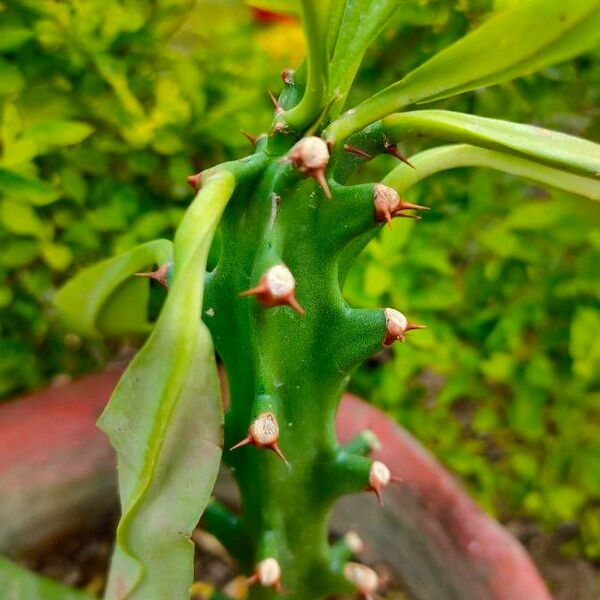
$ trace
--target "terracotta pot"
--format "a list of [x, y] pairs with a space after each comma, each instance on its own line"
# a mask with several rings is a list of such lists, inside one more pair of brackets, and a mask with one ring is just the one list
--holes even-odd
[[[342, 443], [365, 428], [373, 429], [383, 445], [374, 455], [389, 466], [393, 474], [403, 478], [403, 483], [384, 491], [385, 506], [381, 507], [373, 495], [362, 494], [342, 499], [334, 510], [333, 527], [339, 532], [355, 528], [367, 543], [366, 561], [386, 562], [391, 571], [405, 582], [415, 598], [425, 600], [548, 600], [550, 596], [527, 553], [511, 534], [477, 507], [456, 481], [418, 442], [379, 411], [353, 396], [345, 395], [338, 414], [337, 429]], [[0, 552], [14, 557], [32, 553], [80, 528], [102, 522], [117, 506], [116, 483], [113, 454], [104, 436], [94, 425], [120, 374], [121, 368], [114, 369], [18, 398], [0, 407]], [[220, 484], [216, 493], [231, 494], [231, 486]]]

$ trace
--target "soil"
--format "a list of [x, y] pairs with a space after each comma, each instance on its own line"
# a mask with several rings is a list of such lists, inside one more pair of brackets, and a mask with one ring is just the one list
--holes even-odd
[[[58, 581], [85, 590], [94, 595], [100, 595], [104, 587], [117, 519], [115, 514], [99, 528], [70, 537], [62, 541], [60, 545], [34, 557], [24, 557], [20, 562], [29, 568]], [[581, 559], [564, 557], [560, 552], [559, 546], [562, 540], [560, 535], [545, 535], [534, 524], [522, 521], [513, 521], [506, 525], [527, 548], [549, 585], [555, 600], [600, 600], [600, 589], [594, 565]], [[197, 528], [192, 537], [196, 545], [195, 585], [193, 598], [201, 600], [214, 589], [226, 591], [234, 598], [245, 598], [245, 578], [236, 575], [235, 566], [222, 547], [213, 537]], [[401, 583], [389, 581], [385, 564], [371, 565], [377, 570], [385, 584], [382, 596], [385, 600], [410, 600], [411, 596], [403, 587]]]

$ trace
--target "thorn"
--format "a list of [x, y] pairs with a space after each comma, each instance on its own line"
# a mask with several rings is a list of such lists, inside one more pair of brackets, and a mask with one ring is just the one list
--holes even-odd
[[391, 474], [389, 468], [383, 463], [379, 461], [373, 461], [369, 474], [369, 482], [367, 489], [374, 492], [377, 496], [381, 505], [383, 505], [383, 501], [381, 495], [382, 490], [389, 485], [391, 478]]
[[293, 85], [294, 81], [293, 77], [295, 71], [291, 68], [287, 68], [283, 70], [282, 71], [280, 75], [283, 82], [288, 85]]
[[247, 436], [242, 440], [230, 448], [231, 451], [246, 445], [251, 445], [257, 448], [263, 448], [272, 450], [289, 468], [290, 464], [286, 459], [281, 450], [278, 443], [279, 437], [279, 427], [277, 419], [273, 413], [269, 412], [265, 412], [258, 415], [250, 425]]
[[241, 131], [242, 135], [247, 138], [252, 145], [256, 145], [258, 138], [258, 137], [244, 131]]
[[270, 449], [289, 467], [290, 465], [289, 461], [286, 458], [280, 448], [278, 444], [278, 442], [274, 442], [269, 448]]
[[195, 192], [197, 192], [201, 184], [202, 173], [198, 173], [187, 178], [187, 182], [192, 188]]
[[158, 267], [156, 271], [144, 273], [135, 273], [134, 275], [138, 277], [146, 277], [154, 280], [158, 282], [166, 288], [168, 288], [169, 271], [171, 267], [171, 263], [166, 263]]
[[390, 346], [396, 341], [405, 341], [405, 333], [408, 331], [418, 329], [425, 329], [427, 326], [411, 323], [410, 324], [404, 314], [392, 308], [385, 308], [384, 313], [386, 321], [386, 334], [382, 344], [385, 346]]
[[323, 170], [316, 170], [312, 172], [311, 176], [316, 180], [327, 199], [331, 199], [332, 195], [326, 180]]
[[366, 152], [354, 146], [345, 143], [344, 148], [345, 151], [356, 155], [366, 159], [368, 160], [372, 158], [372, 156]]
[[305, 311], [295, 298], [295, 279], [285, 264], [279, 264], [269, 268], [261, 278], [257, 286], [246, 291], [240, 292], [239, 297], [255, 296], [260, 303], [266, 307], [272, 307], [284, 305], [288, 305], [297, 313], [302, 316], [305, 316]]
[[248, 444], [252, 444], [253, 443], [253, 439], [252, 439], [249, 434], [248, 436], [230, 448], [230, 451], [232, 451]]
[[353, 562], [348, 562], [344, 567], [344, 576], [348, 582], [354, 585], [366, 600], [372, 600], [379, 586], [379, 577], [373, 569], [359, 563]]
[[274, 106], [276, 115], [280, 115], [284, 113], [284, 111], [279, 102], [270, 89], [268, 89], [268, 94], [270, 99]]
[[384, 134], [383, 139], [383, 143], [385, 152], [395, 157], [407, 165], [411, 168], [415, 169], [415, 168], [398, 148], [397, 144], [392, 143]]
[[396, 190], [382, 184], [375, 184], [374, 189], [374, 213], [376, 222], [387, 222], [389, 226], [391, 219], [396, 217], [420, 220], [421, 217], [417, 215], [405, 214], [400, 211], [407, 210], [429, 210], [428, 207], [410, 203], [402, 200]]
[[315, 179], [327, 198], [331, 199], [332, 195], [325, 177], [325, 170], [330, 158], [328, 147], [324, 140], [315, 136], [311, 136], [302, 139], [292, 147], [287, 156], [284, 157], [281, 162], [287, 162], [292, 163], [293, 167]]

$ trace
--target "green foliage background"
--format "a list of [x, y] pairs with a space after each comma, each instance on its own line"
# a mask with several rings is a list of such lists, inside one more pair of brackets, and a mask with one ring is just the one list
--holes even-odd
[[[265, 89], [279, 88], [278, 71], [302, 53], [296, 24], [257, 24], [248, 10], [233, 0], [194, 3], [187, 0], [91, 0], [57, 3], [46, 0], [15, 0], [0, 4], [0, 397], [37, 387], [59, 374], [76, 374], [100, 366], [120, 349], [75, 337], [59, 326], [49, 305], [54, 290], [81, 266], [160, 235], [169, 236], [191, 197], [184, 180], [189, 174], [247, 151], [240, 129], [259, 134], [271, 120]], [[403, 346], [383, 353], [358, 371], [353, 389], [389, 411], [464, 480], [481, 504], [503, 519], [526, 517], [551, 530], [571, 521], [578, 525], [564, 549], [600, 562], [600, 279], [600, 208], [591, 201], [533, 187], [510, 177], [477, 170], [462, 170], [436, 177], [408, 198], [433, 207], [421, 223], [398, 222], [370, 245], [351, 274], [345, 291], [349, 301], [365, 306], [395, 306], [429, 327]], [[533, 123], [600, 141], [600, 52], [518, 81], [437, 104], [481, 115]], [[479, 22], [486, 12], [510, 1], [474, 0], [407, 1], [368, 60], [353, 95], [358, 99], [395, 80]], [[372, 181], [394, 165], [391, 157], [380, 157], [360, 176]], [[427, 145], [416, 140], [403, 148], [408, 155]]]

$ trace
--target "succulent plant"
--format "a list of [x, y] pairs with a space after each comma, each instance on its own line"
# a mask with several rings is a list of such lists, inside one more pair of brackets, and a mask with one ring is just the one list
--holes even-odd
[[[396, 307], [367, 310], [348, 306], [342, 295], [343, 281], [355, 257], [382, 227], [401, 217], [416, 218], [426, 207], [409, 203], [401, 196], [419, 181], [446, 169], [469, 166], [498, 169], [592, 198], [600, 199], [600, 145], [536, 127], [441, 110], [402, 111], [408, 106], [429, 102], [524, 75], [582, 52], [597, 42], [600, 30], [600, 1], [574, 0], [567, 6], [555, 0], [525, 0], [501, 12], [397, 82], [354, 107], [346, 108], [348, 94], [365, 52], [400, 5], [396, 0], [302, 0], [298, 5], [308, 43], [308, 56], [296, 70], [286, 69], [270, 132], [251, 139], [256, 146], [250, 155], [189, 177], [196, 194], [171, 242], [159, 239], [81, 272], [59, 292], [55, 302], [73, 329], [91, 336], [146, 332], [151, 333], [123, 376], [99, 422], [117, 450], [122, 511], [106, 598], [186, 599], [192, 579], [193, 549], [188, 537], [204, 511], [204, 524], [225, 546], [249, 578], [251, 600], [273, 598], [284, 592], [290, 600], [312, 600], [355, 591], [371, 599], [379, 586], [376, 572], [351, 560], [362, 544], [353, 534], [329, 543], [329, 514], [334, 501], [346, 494], [371, 491], [381, 498], [399, 474], [369, 457], [373, 436], [364, 435], [341, 447], [334, 431], [335, 410], [355, 367], [385, 346], [408, 339], [407, 332], [421, 328]], [[241, 514], [233, 514], [210, 497], [221, 459], [233, 473], [241, 494]], [[398, 157], [399, 163], [381, 182], [353, 185], [348, 181], [364, 162], [384, 152]], [[131, 277], [153, 263], [159, 267], [151, 276], [169, 288], [160, 315], [153, 325], [147, 320], [148, 279]], [[406, 158], [398, 145], [417, 134], [449, 142]], [[214, 349], [226, 371], [230, 400], [224, 415], [224, 437]], [[207, 256], [217, 228], [221, 231], [218, 265], [206, 273]], [[297, 7], [291, 2], [260, 2], [263, 6]]]

